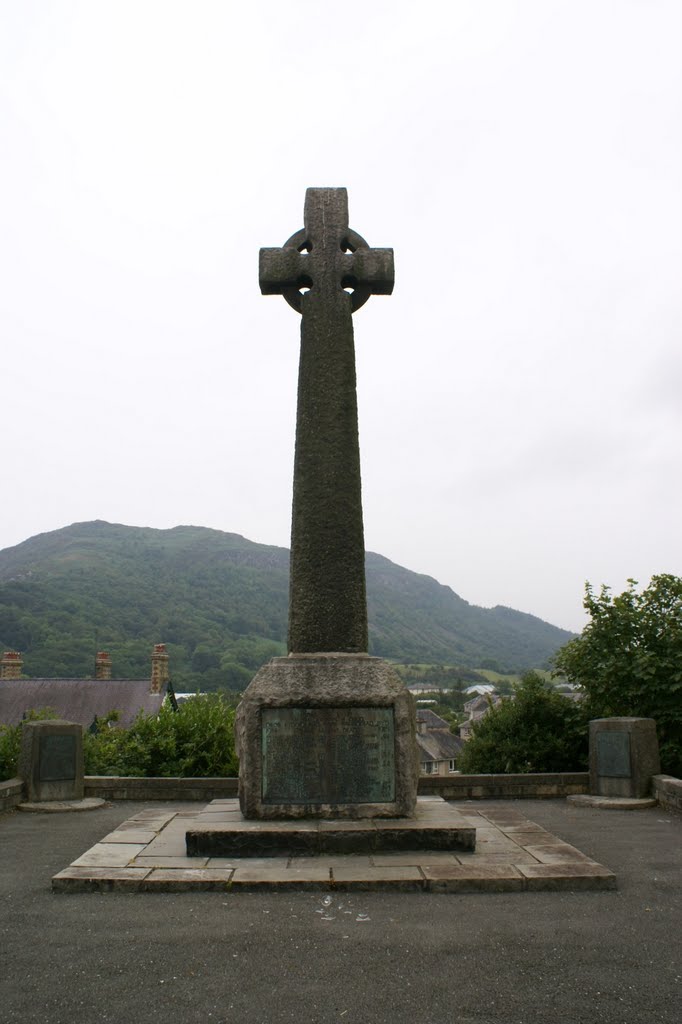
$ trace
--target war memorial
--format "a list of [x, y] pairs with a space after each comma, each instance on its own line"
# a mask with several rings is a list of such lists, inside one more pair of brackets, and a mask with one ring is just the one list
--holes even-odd
[[[305, 891], [530, 892], [541, 890], [609, 890], [617, 886], [614, 872], [530, 819], [516, 805], [446, 799], [432, 791], [420, 796], [414, 701], [391, 665], [369, 654], [353, 317], [372, 295], [391, 295], [394, 281], [393, 250], [370, 247], [349, 225], [347, 192], [342, 188], [308, 188], [302, 227], [282, 247], [261, 249], [259, 278], [262, 294], [281, 296], [302, 318], [293, 493], [288, 656], [275, 658], [259, 670], [244, 693], [236, 715], [236, 743], [240, 761], [237, 800], [230, 779], [213, 781], [224, 795], [192, 805], [142, 807], [51, 879], [54, 892], [100, 891], [173, 892], [198, 889], [228, 892], [301, 889]], [[135, 800], [135, 780], [104, 781], [87, 781], [91, 795]], [[498, 792], [507, 798], [523, 794], [513, 779], [497, 778]], [[490, 788], [484, 777], [472, 776], [467, 795], [482, 798]], [[548, 777], [535, 795], [550, 796], [567, 781]], [[164, 780], [153, 780], [156, 800], [164, 801]], [[206, 790], [186, 779], [194, 801]]]

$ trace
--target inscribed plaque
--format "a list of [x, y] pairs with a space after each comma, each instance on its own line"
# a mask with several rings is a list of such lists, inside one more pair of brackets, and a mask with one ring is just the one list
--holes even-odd
[[310, 708], [287, 707], [262, 709], [262, 799], [265, 804], [335, 804], [389, 802], [395, 799], [394, 711], [391, 707]]
[[76, 774], [76, 738], [72, 735], [49, 735], [40, 738], [39, 771], [39, 778], [41, 782], [70, 780], [74, 779]]
[[631, 776], [630, 749], [630, 735], [626, 732], [608, 731], [604, 730], [597, 733], [597, 775], [603, 777], [625, 778]]

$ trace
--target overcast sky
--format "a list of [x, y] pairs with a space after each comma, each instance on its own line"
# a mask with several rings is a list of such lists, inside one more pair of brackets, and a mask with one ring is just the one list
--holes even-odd
[[509, 605], [567, 628], [582, 629], [584, 580], [622, 590], [628, 578], [682, 572], [682, 368], [680, 283], [682, 279], [682, 4], [677, 0], [347, 1], [341, 5], [322, 0], [41, 2], [0, 3], [0, 329], [2, 336], [3, 471], [0, 549], [76, 521], [95, 519], [163, 528], [190, 523], [239, 533], [257, 542], [288, 545], [300, 317], [280, 298], [259, 295], [258, 248], [281, 245], [301, 225], [306, 186], [347, 186], [351, 224], [371, 245], [395, 249], [396, 283], [393, 297], [373, 297], [355, 317], [366, 546], [413, 570], [433, 576], [476, 605]]

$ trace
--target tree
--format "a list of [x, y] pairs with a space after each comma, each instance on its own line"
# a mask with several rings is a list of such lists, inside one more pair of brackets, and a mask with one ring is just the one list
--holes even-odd
[[674, 775], [682, 776], [682, 578], [667, 574], [653, 576], [649, 585], [640, 594], [636, 580], [629, 580], [627, 590], [613, 598], [608, 587], [603, 586], [597, 596], [588, 582], [583, 603], [590, 616], [590, 621], [579, 636], [561, 648], [555, 657], [555, 668], [582, 689], [590, 717], [623, 716], [650, 717], [656, 719], [663, 770]]
[[581, 704], [558, 694], [536, 673], [529, 671], [515, 687], [513, 698], [504, 698], [476, 723], [459, 759], [458, 766], [463, 773], [523, 773], [585, 770], [587, 761], [588, 744], [587, 713]]

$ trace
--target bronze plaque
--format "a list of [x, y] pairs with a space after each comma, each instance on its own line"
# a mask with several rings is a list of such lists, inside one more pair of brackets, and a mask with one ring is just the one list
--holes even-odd
[[316, 708], [286, 707], [262, 710], [262, 798], [264, 803], [279, 804], [340, 804], [392, 802], [395, 798], [395, 770], [393, 709], [384, 707]]
[[603, 777], [631, 777], [630, 752], [630, 736], [628, 732], [606, 731], [598, 731], [597, 736], [597, 775]]
[[72, 735], [48, 735], [40, 739], [39, 770], [39, 780], [45, 782], [71, 780], [76, 777], [76, 737]]

